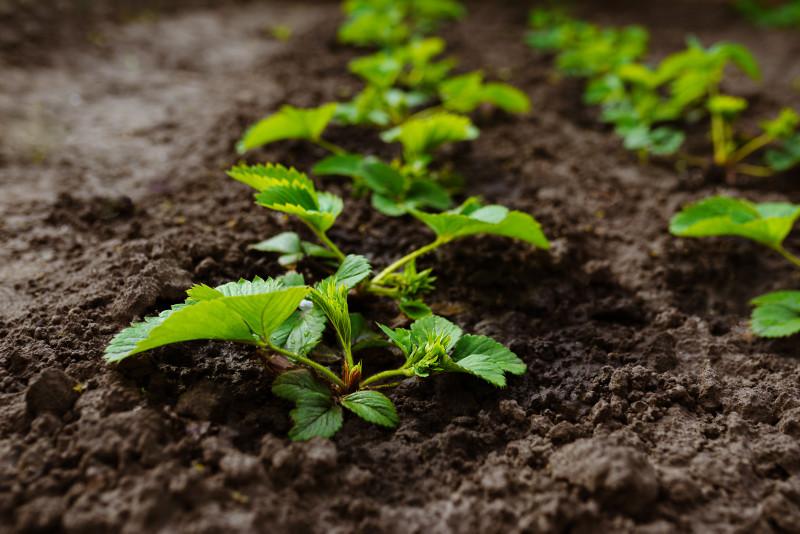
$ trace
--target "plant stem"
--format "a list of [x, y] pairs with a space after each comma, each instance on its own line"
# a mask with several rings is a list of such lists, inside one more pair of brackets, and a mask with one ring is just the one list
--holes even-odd
[[386, 296], [391, 298], [398, 299], [401, 297], [398, 291], [383, 286], [377, 285], [373, 285], [371, 281], [366, 285], [365, 292], [368, 293]]
[[290, 359], [312, 368], [327, 378], [337, 386], [342, 389], [345, 389], [345, 383], [331, 371], [323, 366], [307, 358], [290, 352], [275, 346], [269, 341], [266, 342], [269, 349]]
[[433, 242], [418, 249], [397, 260], [387, 267], [370, 281], [370, 285], [378, 284], [381, 282], [392, 273], [409, 262], [420, 256], [425, 254], [446, 243], [448, 241], [438, 236]]
[[324, 231], [319, 230], [311, 224], [306, 223], [311, 230], [325, 246], [327, 246], [330, 251], [334, 253], [339, 261], [343, 263], [345, 256], [341, 250], [328, 238]]
[[751, 140], [743, 146], [729, 155], [728, 158], [728, 164], [731, 165], [737, 163], [750, 154], [774, 140], [773, 136], [767, 133], [765, 133]]
[[385, 371], [374, 375], [366, 379], [360, 383], [359, 387], [365, 387], [372, 383], [391, 377], [398, 376], [412, 376], [414, 373], [413, 369], [402, 369], [397, 369]]
[[315, 144], [321, 147], [338, 156], [345, 155], [347, 154], [347, 151], [336, 145], [322, 138], [317, 138], [319, 139], [312, 140]]
[[795, 266], [800, 267], [800, 258], [797, 257], [785, 250], [782, 245], [778, 244], [770, 247], [795, 265]]
[[719, 114], [712, 114], [711, 118], [712, 124], [712, 130], [711, 128], [714, 158], [714, 162], [718, 165], [723, 166], [726, 161], [726, 150], [724, 120]]
[[775, 172], [768, 167], [746, 164], [740, 164], [735, 167], [738, 172], [749, 175], [757, 177], [767, 177], [771, 176]]

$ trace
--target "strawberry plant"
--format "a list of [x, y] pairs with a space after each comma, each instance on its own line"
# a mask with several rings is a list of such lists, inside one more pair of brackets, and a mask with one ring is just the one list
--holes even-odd
[[[800, 259], [785, 249], [782, 244], [800, 215], [800, 206], [789, 203], [752, 203], [745, 200], [725, 197], [712, 197], [687, 206], [671, 220], [669, 230], [675, 235], [685, 237], [738, 236], [753, 240], [775, 251], [796, 266], [800, 268]], [[764, 337], [783, 337], [800, 332], [800, 291], [790, 290], [773, 292], [753, 299], [750, 303], [756, 306], [751, 317], [751, 328], [756, 335]]]
[[[352, 178], [354, 195], [371, 192], [373, 206], [385, 215], [398, 216], [415, 209], [445, 210], [452, 206], [451, 194], [460, 190], [463, 180], [444, 166], [439, 169], [431, 168], [435, 150], [445, 143], [469, 140], [477, 138], [478, 130], [465, 114], [486, 102], [509, 112], [522, 113], [531, 109], [526, 95], [514, 87], [498, 82], [484, 82], [483, 72], [474, 72], [448, 77], [455, 64], [454, 58], [436, 59], [445, 49], [445, 42], [437, 37], [424, 37], [435, 25], [435, 21], [460, 17], [463, 10], [458, 2], [407, 0], [403, 2], [365, 1], [346, 2], [344, 8], [348, 16], [339, 34], [341, 41], [354, 44], [383, 46], [376, 53], [351, 60], [349, 70], [365, 82], [365, 88], [348, 102], [326, 104], [317, 108], [304, 110], [286, 106], [252, 126], [236, 146], [240, 153], [273, 142], [288, 139], [304, 139], [322, 147], [333, 154], [314, 165], [311, 171], [317, 175], [340, 175]], [[403, 159], [386, 163], [373, 156], [350, 154], [321, 136], [328, 124], [376, 127], [384, 130], [380, 136], [386, 143], [399, 142], [404, 146]], [[295, 256], [311, 254], [300, 249], [305, 246], [293, 238], [290, 242], [280, 238], [277, 243], [271, 241], [256, 245], [257, 249], [284, 252], [284, 262]], [[392, 27], [385, 32], [375, 25], [390, 24], [384, 20], [392, 20]], [[436, 98], [440, 105], [429, 107]]]
[[[431, 316], [415, 321], [409, 329], [380, 327], [388, 338], [381, 345], [396, 347], [402, 356], [397, 368], [383, 371], [368, 377], [362, 376], [363, 364], [352, 355], [357, 347], [353, 325], [364, 320], [348, 311], [347, 291], [370, 273], [366, 257], [348, 256], [334, 275], [312, 286], [305, 285], [301, 275], [291, 274], [275, 279], [242, 280], [215, 287], [197, 285], [188, 290], [186, 301], [140, 323], [135, 323], [115, 336], [106, 350], [106, 361], [118, 362], [130, 356], [171, 343], [207, 339], [229, 341], [255, 346], [266, 360], [281, 370], [271, 387], [274, 394], [294, 402], [296, 407], [290, 414], [295, 424], [288, 434], [293, 440], [306, 440], [315, 436], [330, 437], [342, 426], [344, 408], [369, 422], [388, 427], [395, 427], [399, 420], [392, 401], [376, 389], [389, 386], [388, 380], [415, 376], [424, 377], [445, 372], [468, 373], [502, 388], [506, 383], [505, 373], [522, 374], [526, 369], [525, 364], [507, 348], [486, 336], [464, 335], [460, 328], [442, 317]], [[330, 326], [341, 348], [337, 355], [342, 366], [339, 374], [315, 360], [313, 352]]]
[[343, 10], [348, 17], [339, 30], [339, 38], [340, 42], [362, 46], [375, 46], [388, 47], [408, 41], [412, 37], [432, 33], [441, 21], [449, 19], [460, 19], [466, 12], [458, 0], [348, 0], [343, 3]]
[[[705, 49], [696, 38], [689, 38], [687, 48], [668, 57], [654, 67], [638, 62], [646, 53], [647, 33], [642, 28], [605, 29], [546, 10], [533, 10], [530, 21], [534, 29], [527, 37], [528, 43], [537, 50], [560, 52], [555, 63], [566, 74], [588, 78], [584, 99], [585, 103], [601, 106], [601, 120], [614, 124], [615, 133], [622, 137], [624, 148], [638, 151], [641, 161], [646, 160], [648, 154], [669, 155], [677, 153], [686, 138], [679, 123], [694, 122], [706, 114], [710, 117], [710, 137], [713, 148], [712, 162], [731, 176], [737, 172], [757, 176], [768, 176], [777, 171], [785, 170], [800, 162], [800, 135], [794, 134], [798, 123], [796, 112], [784, 109], [777, 118], [761, 123], [763, 133], [745, 140], [736, 131], [736, 121], [747, 107], [746, 99], [721, 93], [720, 86], [727, 67], [732, 64], [753, 80], [760, 80], [761, 74], [756, 60], [746, 48], [739, 44], [722, 42]], [[744, 163], [744, 159], [771, 143], [780, 143], [778, 149], [765, 152], [765, 166]], [[707, 166], [704, 160], [686, 156], [686, 162]]]
[[[432, 242], [399, 258], [370, 280], [359, 284], [359, 291], [383, 295], [396, 299], [404, 312], [411, 317], [423, 317], [431, 313], [419, 297], [433, 289], [433, 278], [428, 270], [416, 272], [416, 259], [454, 240], [477, 234], [492, 234], [522, 240], [544, 249], [550, 247], [537, 221], [527, 214], [497, 205], [482, 206], [476, 198], [469, 198], [458, 208], [440, 213], [428, 213], [407, 205], [403, 209], [434, 231], [435, 238]], [[327, 233], [342, 210], [343, 200], [333, 194], [316, 190], [313, 183], [304, 173], [278, 165], [269, 164], [249, 166], [240, 165], [228, 172], [231, 177], [256, 189], [256, 204], [278, 211], [297, 216], [319, 240], [319, 245], [303, 241], [296, 233], [283, 233], [255, 246], [259, 249], [282, 253], [282, 263], [288, 265], [308, 256], [321, 258], [335, 265], [345, 261], [346, 255], [328, 238]], [[402, 186], [398, 178], [397, 187]]]

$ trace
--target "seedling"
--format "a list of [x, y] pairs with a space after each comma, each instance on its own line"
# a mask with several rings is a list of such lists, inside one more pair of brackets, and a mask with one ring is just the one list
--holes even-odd
[[639, 26], [630, 26], [619, 29], [611, 28], [602, 28], [586, 22], [573, 19], [557, 11], [536, 9], [531, 12], [529, 23], [534, 29], [526, 34], [526, 41], [533, 49], [549, 52], [558, 52], [556, 63], [558, 69], [569, 76], [594, 77], [611, 72], [621, 65], [635, 61], [643, 57], [646, 53], [649, 36], [646, 30]]
[[[746, 99], [720, 93], [720, 85], [727, 67], [732, 64], [753, 80], [760, 80], [761, 74], [756, 60], [746, 48], [739, 44], [722, 42], [705, 49], [696, 38], [689, 38], [687, 48], [668, 57], [654, 68], [638, 62], [646, 53], [647, 33], [642, 28], [603, 29], [586, 22], [573, 19], [551, 10], [534, 10], [529, 21], [535, 29], [527, 35], [528, 44], [538, 50], [559, 52], [556, 65], [566, 74], [588, 78], [584, 99], [587, 104], [602, 106], [602, 120], [613, 124], [626, 149], [638, 151], [641, 162], [645, 162], [649, 154], [668, 155], [677, 153], [686, 136], [678, 127], [680, 122], [695, 122], [707, 113], [710, 118], [710, 136], [713, 147], [713, 163], [726, 171], [730, 179], [736, 172], [758, 176], [767, 176], [800, 163], [800, 134], [794, 134], [799, 121], [794, 111], [785, 108], [775, 120], [761, 122], [762, 134], [742, 142], [736, 131], [736, 122], [747, 107]], [[779, 147], [764, 153], [765, 166], [749, 164], [742, 160], [771, 143], [779, 143]], [[706, 166], [706, 160], [685, 155], [684, 162]]]
[[[279, 357], [285, 361], [278, 366], [282, 371], [273, 383], [273, 393], [296, 403], [296, 408], [289, 414], [295, 423], [288, 435], [299, 442], [315, 436], [330, 437], [342, 426], [344, 407], [371, 423], [389, 427], [397, 426], [399, 419], [392, 402], [375, 388], [388, 387], [387, 380], [448, 372], [469, 373], [499, 387], [506, 385], [505, 373], [522, 374], [526, 369], [525, 364], [507, 348], [485, 336], [464, 335], [459, 327], [441, 317], [431, 316], [414, 322], [409, 330], [399, 328], [395, 330], [379, 325], [389, 339], [383, 344], [397, 347], [403, 357], [400, 366], [364, 378], [362, 361], [356, 363], [353, 354], [356, 347], [353, 324], [363, 320], [348, 312], [347, 291], [370, 273], [369, 265], [364, 257], [348, 256], [334, 276], [324, 279], [313, 287], [305, 285], [301, 276], [293, 274], [274, 279], [242, 280], [213, 288], [199, 284], [190, 289], [185, 302], [120, 332], [106, 349], [106, 361], [118, 362], [130, 356], [168, 344], [185, 341], [207, 339], [229, 341], [256, 346], [267, 362]], [[327, 327], [330, 323], [340, 346], [341, 374], [313, 360], [312, 350], [320, 343]]]
[[[530, 215], [497, 205], [482, 206], [476, 198], [470, 198], [456, 209], [441, 213], [428, 213], [406, 205], [404, 209], [431, 229], [436, 237], [432, 242], [409, 253], [395, 261], [369, 281], [360, 284], [359, 291], [387, 296], [398, 300], [402, 310], [414, 318], [431, 313], [419, 298], [432, 289], [433, 278], [428, 270], [417, 272], [415, 263], [416, 259], [454, 240], [477, 234], [492, 234], [521, 240], [547, 250], [550, 245], [541, 230], [540, 224]], [[272, 164], [250, 166], [240, 165], [228, 172], [231, 177], [252, 187], [258, 191], [255, 196], [258, 205], [297, 216], [319, 239], [320, 245], [302, 242], [297, 234], [286, 233], [254, 246], [258, 248], [280, 252], [286, 265], [293, 259], [308, 255], [342, 262], [346, 255], [328, 238], [327, 233], [344, 206], [342, 199], [330, 193], [317, 191], [309, 178], [295, 169]]]
[[[786, 250], [782, 244], [800, 215], [800, 206], [789, 203], [752, 203], [745, 200], [725, 197], [712, 197], [684, 207], [681, 213], [674, 216], [670, 223], [670, 232], [682, 237], [738, 236], [748, 238], [764, 245], [778, 253], [799, 268], [800, 259]], [[778, 291], [755, 298], [750, 303], [756, 306], [751, 317], [751, 328], [756, 335], [764, 337], [782, 337], [800, 332], [800, 291]]]
[[434, 31], [439, 23], [444, 20], [461, 18], [465, 12], [463, 6], [456, 0], [348, 0], [343, 3], [343, 11], [347, 14], [347, 19], [339, 30], [339, 38], [340, 42], [363, 46], [374, 46], [387, 47], [403, 43], [415, 36], [422, 36]]

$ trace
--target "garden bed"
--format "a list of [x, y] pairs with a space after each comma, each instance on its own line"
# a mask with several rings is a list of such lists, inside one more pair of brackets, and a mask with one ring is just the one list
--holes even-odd
[[[111, 367], [102, 361], [103, 348], [122, 327], [180, 301], [189, 285], [282, 274], [275, 256], [249, 250], [248, 245], [283, 231], [303, 231], [298, 222], [253, 205], [252, 192], [223, 172], [238, 160], [233, 147], [246, 127], [282, 105], [317, 106], [360, 88], [345, 66], [358, 52], [335, 42], [341, 17], [337, 3], [229, 4], [208, 10], [149, 11], [147, 16], [84, 20], [33, 49], [24, 37], [25, 5], [7, 4], [8, 22], [0, 22], [0, 123], [0, 299], [0, 529], [21, 532], [259, 532], [452, 532], [797, 532], [800, 527], [800, 389], [796, 341], [755, 339], [746, 327], [752, 296], [797, 285], [791, 266], [749, 241], [734, 239], [686, 240], [668, 234], [668, 221], [681, 205], [720, 192], [753, 199], [800, 202], [796, 172], [727, 184], [697, 170], [678, 173], [664, 160], [642, 166], [581, 102], [581, 82], [554, 79], [551, 58], [531, 51], [522, 40], [529, 5], [470, 3], [468, 17], [443, 29], [449, 52], [460, 58], [459, 69], [505, 74], [531, 98], [533, 112], [520, 116], [484, 109], [473, 115], [482, 135], [440, 156], [464, 173], [467, 192], [533, 215], [553, 244], [549, 252], [494, 236], [472, 237], [441, 248], [419, 266], [436, 268], [437, 288], [426, 300], [433, 310], [471, 332], [490, 336], [512, 349], [529, 369], [500, 390], [466, 375], [410, 378], [390, 393], [401, 419], [397, 430], [381, 429], [350, 416], [332, 440], [289, 441], [291, 404], [272, 395], [263, 364], [254, 350], [222, 343], [192, 342], [160, 348]], [[748, 45], [763, 67], [764, 83], [736, 80], [731, 89], [752, 99], [753, 110], [769, 114], [800, 103], [793, 81], [800, 73], [800, 35], [756, 28], [719, 3], [685, 2], [590, 4], [580, 14], [605, 25], [644, 24], [651, 32], [651, 48], [656, 59], [680, 49], [688, 32], [708, 43], [724, 39]], [[346, 197], [346, 208], [330, 235], [345, 252], [365, 253], [378, 269], [429, 240], [419, 221], [376, 214], [366, 199], [348, 198], [348, 182], [326, 176], [324, 186]], [[279, 142], [247, 154], [248, 162], [276, 161], [306, 170], [325, 153], [303, 142]], [[328, 136], [346, 149], [391, 157], [396, 149], [363, 130], [332, 128]], [[351, 299], [351, 308], [392, 327], [405, 324], [394, 306], [373, 297]], [[268, 27], [283, 24], [293, 29], [285, 43], [272, 37]], [[319, 277], [313, 263], [301, 263], [299, 271]], [[34, 19], [51, 25], [62, 19], [51, 14]], [[800, 239], [790, 236], [786, 248], [800, 250]]]

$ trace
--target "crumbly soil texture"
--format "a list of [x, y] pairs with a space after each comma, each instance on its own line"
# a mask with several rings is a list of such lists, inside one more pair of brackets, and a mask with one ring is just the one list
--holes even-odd
[[[112, 366], [103, 363], [103, 349], [118, 331], [181, 300], [190, 285], [281, 274], [275, 256], [250, 250], [247, 245], [301, 225], [253, 204], [252, 192], [223, 173], [238, 160], [233, 146], [246, 127], [285, 103], [312, 107], [359, 90], [345, 64], [363, 52], [336, 43], [336, 30], [342, 19], [337, 3], [284, 2], [223, 3], [151, 2], [144, 8], [114, 3], [0, 1], [0, 374], [0, 531], [17, 533], [484, 532], [751, 533], [800, 532], [800, 372], [796, 339], [765, 341], [748, 333], [749, 300], [761, 293], [800, 286], [790, 264], [752, 242], [730, 238], [683, 241], [667, 233], [668, 220], [684, 203], [715, 194], [800, 202], [796, 171], [768, 179], [726, 181], [713, 172], [677, 171], [668, 160], [642, 165], [581, 101], [581, 82], [554, 76], [551, 57], [528, 50], [522, 42], [528, 4], [472, 2], [466, 19], [441, 31], [462, 71], [479, 69], [521, 87], [531, 98], [534, 111], [521, 117], [481, 108], [473, 117], [482, 135], [440, 155], [465, 177], [465, 193], [534, 214], [553, 243], [550, 252], [496, 237], [474, 237], [446, 246], [419, 263], [435, 269], [438, 289], [427, 298], [433, 310], [470, 332], [492, 336], [516, 352], [529, 369], [500, 390], [465, 375], [407, 379], [390, 393], [401, 420], [392, 431], [349, 417], [333, 439], [293, 443], [288, 438], [290, 404], [273, 396], [261, 358], [248, 348], [217, 342], [194, 342], [165, 347]], [[730, 77], [725, 89], [752, 99], [744, 128], [790, 104], [799, 110], [800, 34], [757, 28], [738, 18], [721, 2], [669, 1], [584, 4], [578, 14], [605, 24], [641, 23], [651, 30], [654, 60], [678, 50], [690, 32], [707, 44], [726, 39], [751, 47], [765, 72], [763, 84]], [[326, 177], [319, 185], [345, 196], [345, 211], [330, 234], [346, 253], [365, 254], [377, 269], [432, 238], [412, 219], [376, 215], [364, 199], [351, 198], [346, 181]], [[248, 162], [278, 161], [305, 170], [325, 153], [302, 142], [280, 142], [247, 155]], [[349, 150], [391, 157], [400, 154], [370, 131], [331, 128], [327, 135]], [[377, 298], [352, 298], [351, 308], [387, 325], [405, 324], [396, 307]], [[377, 351], [363, 356], [372, 370], [392, 363], [392, 354]], [[708, 141], [697, 124], [691, 148], [709, 154]], [[297, 268], [310, 279], [321, 276], [317, 265], [302, 263]], [[293, 30], [285, 42], [272, 36], [280, 24]], [[800, 239], [789, 237], [787, 247], [798, 250]]]

